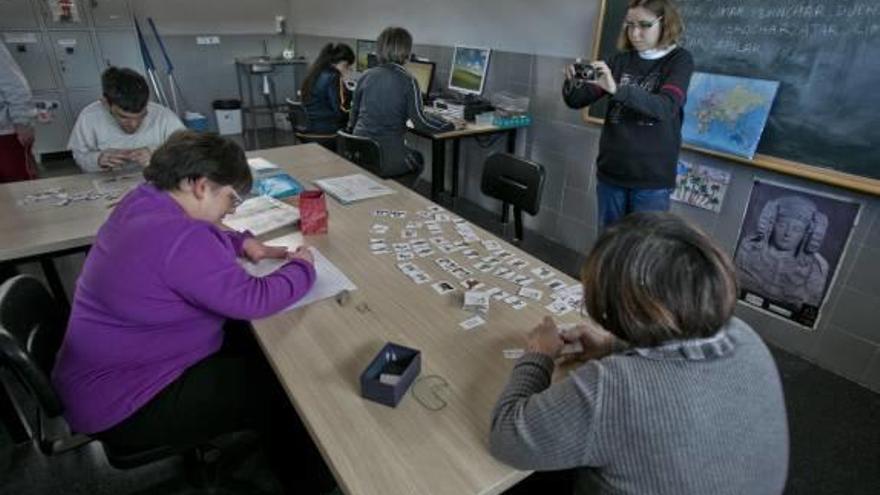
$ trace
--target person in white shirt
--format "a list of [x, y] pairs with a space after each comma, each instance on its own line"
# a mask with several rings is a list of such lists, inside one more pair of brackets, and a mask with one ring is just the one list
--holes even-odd
[[32, 94], [25, 77], [4, 43], [0, 43], [0, 183], [32, 179], [36, 177], [33, 156], [31, 150], [34, 140], [34, 128], [32, 124], [36, 113], [32, 100]]
[[102, 75], [102, 98], [84, 108], [78, 117], [69, 140], [68, 147], [72, 152], [76, 162], [84, 172], [92, 172], [123, 167], [132, 163], [146, 167], [154, 150], [164, 143], [173, 132], [185, 128], [179, 118], [169, 109], [149, 101], [149, 89], [143, 76], [128, 68], [109, 67]]

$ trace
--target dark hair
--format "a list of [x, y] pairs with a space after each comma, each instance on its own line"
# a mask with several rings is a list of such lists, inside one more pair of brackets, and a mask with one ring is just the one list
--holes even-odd
[[377, 58], [380, 64], [390, 63], [403, 64], [407, 62], [411, 55], [413, 39], [409, 32], [405, 29], [401, 27], [388, 27], [382, 31], [377, 40], [376, 49]]
[[[628, 10], [639, 7], [644, 8], [650, 11], [658, 17], [662, 17], [661, 22], [661, 34], [657, 46], [660, 48], [668, 47], [679, 42], [684, 31], [684, 26], [682, 18], [676, 5], [673, 0], [629, 0]], [[622, 26], [617, 44], [619, 50], [628, 51], [634, 50], [634, 46], [630, 42], [626, 28]]]
[[656, 346], [668, 340], [711, 337], [729, 320], [733, 312], [737, 296], [735, 272], [730, 258], [706, 234], [671, 213], [650, 212], [631, 214], [604, 232], [590, 253], [581, 271], [586, 309], [594, 320], [616, 336], [637, 347]]
[[135, 113], [142, 111], [147, 104], [149, 97], [149, 89], [145, 78], [135, 71], [127, 68], [110, 67], [103, 72], [101, 79], [103, 97], [111, 104], [117, 106], [126, 112]]
[[341, 43], [337, 44], [329, 43], [324, 46], [316, 59], [309, 69], [303, 81], [300, 89], [301, 99], [304, 101], [310, 100], [313, 87], [316, 82], [319, 75], [324, 71], [341, 62], [347, 62], [351, 65], [355, 60], [355, 55], [351, 47], [346, 44]]
[[233, 141], [210, 133], [204, 133], [188, 130], [180, 130], [173, 133], [152, 155], [149, 166], [145, 168], [143, 174], [146, 180], [160, 190], [167, 191], [178, 189], [181, 180], [205, 177], [221, 186], [230, 185], [240, 193], [247, 193], [252, 185], [252, 178], [245, 154], [241, 147]]

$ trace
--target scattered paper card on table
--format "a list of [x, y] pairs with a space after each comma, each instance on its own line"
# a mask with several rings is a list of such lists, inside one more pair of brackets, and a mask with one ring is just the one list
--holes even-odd
[[503, 352], [503, 356], [507, 359], [519, 359], [525, 354], [525, 350], [521, 348], [512, 348], [510, 349], [505, 349], [501, 352]]
[[485, 324], [486, 320], [479, 316], [475, 316], [464, 321], [459, 324], [463, 329], [467, 330], [471, 330], [475, 328]]
[[320, 179], [312, 182], [320, 188], [343, 204], [348, 204], [359, 201], [392, 194], [396, 193], [393, 189], [379, 183], [363, 174], [353, 174], [346, 176], [332, 178]]
[[299, 221], [300, 217], [299, 209], [269, 196], [258, 196], [247, 200], [237, 207], [233, 214], [227, 215], [223, 218], [223, 223], [228, 227], [239, 232], [250, 231], [253, 235], [258, 236], [279, 228], [287, 226]]

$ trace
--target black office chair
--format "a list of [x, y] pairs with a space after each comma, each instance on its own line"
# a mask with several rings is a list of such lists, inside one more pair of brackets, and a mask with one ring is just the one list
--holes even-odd
[[482, 176], [481, 187], [482, 193], [502, 201], [502, 210], [501, 221], [507, 225], [510, 204], [514, 209], [515, 233], [514, 241], [519, 242], [523, 239], [522, 211], [535, 216], [539, 211], [542, 192], [545, 179], [545, 171], [543, 166], [537, 163], [526, 160], [507, 153], [495, 153], [486, 159]]
[[384, 161], [382, 149], [378, 142], [368, 137], [357, 136], [341, 130], [337, 132], [337, 153], [344, 158], [352, 162], [370, 172], [380, 177], [387, 178], [382, 172]]
[[[29, 275], [19, 275], [8, 280], [0, 286], [0, 368], [8, 369], [37, 408], [35, 418], [23, 418], [42, 452], [47, 455], [54, 455], [74, 449], [92, 441], [88, 436], [71, 433], [62, 419], [63, 406], [52, 386], [49, 377], [64, 335], [65, 323], [54, 299], [40, 281]], [[188, 466], [187, 477], [195, 486], [206, 486], [213, 492], [216, 487], [210, 487], [216, 477], [211, 464], [218, 456], [218, 450], [210, 445], [189, 446], [183, 449], [166, 446], [137, 450], [123, 449], [104, 443], [104, 452], [110, 465], [119, 469], [129, 469], [142, 466], [174, 456], [183, 456]], [[249, 484], [241, 493], [255, 493]], [[18, 411], [27, 409], [19, 404]]]
[[332, 151], [336, 151], [336, 134], [331, 134], [313, 133], [309, 132], [310, 126], [310, 120], [307, 112], [302, 102], [296, 101], [289, 98], [286, 101], [289, 108], [288, 117], [293, 129], [296, 142], [302, 144], [314, 142], [319, 144]]

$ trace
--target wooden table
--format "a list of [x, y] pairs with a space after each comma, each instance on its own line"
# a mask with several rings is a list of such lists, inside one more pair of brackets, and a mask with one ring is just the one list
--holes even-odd
[[[432, 204], [392, 181], [381, 181], [399, 193], [343, 207], [328, 197], [329, 234], [305, 238], [307, 243], [316, 247], [359, 287], [343, 307], [332, 299], [254, 322], [257, 337], [280, 380], [343, 490], [348, 494], [492, 494], [502, 492], [529, 474], [498, 462], [487, 452], [491, 409], [509, 375], [513, 362], [502, 357], [502, 349], [523, 347], [525, 333], [545, 315], [549, 297], [518, 311], [499, 301], [492, 301], [487, 324], [474, 331], [464, 331], [457, 325], [471, 315], [461, 310], [461, 290], [441, 297], [427, 284], [415, 285], [397, 269], [394, 255], [372, 255], [367, 246], [370, 237], [384, 237], [390, 242], [398, 242], [401, 227], [408, 221], [421, 221], [414, 213]], [[445, 379], [449, 387], [439, 393], [448, 405], [437, 411], [428, 410], [412, 396], [412, 388], [395, 409], [363, 399], [360, 395], [359, 375], [388, 340], [422, 350], [422, 377], [435, 374]], [[314, 144], [251, 152], [283, 167], [305, 184], [314, 179], [365, 171]], [[468, 267], [473, 263], [460, 254], [439, 254], [414, 261], [436, 281], [448, 280], [460, 289], [459, 280], [439, 270], [433, 260], [445, 255]], [[407, 219], [395, 220], [371, 216], [375, 209], [407, 210]], [[514, 284], [475, 270], [475, 278], [510, 291]], [[503, 242], [502, 246], [530, 263], [523, 273], [543, 263]], [[385, 236], [369, 234], [370, 226], [377, 221], [392, 227]], [[451, 241], [459, 239], [450, 226], [444, 225], [444, 236]], [[474, 226], [481, 239], [495, 239], [492, 235]], [[576, 322], [576, 311], [559, 320]], [[553, 270], [569, 284], [575, 281]], [[474, 247], [485, 255], [487, 251], [478, 244]], [[420, 238], [430, 237], [422, 228]]]
[[518, 127], [504, 128], [493, 125], [476, 125], [469, 122], [465, 128], [439, 133], [432, 133], [414, 129], [407, 129], [413, 134], [430, 139], [432, 143], [432, 155], [431, 164], [432, 168], [431, 199], [437, 202], [446, 190], [445, 183], [446, 143], [451, 140], [453, 144], [452, 167], [452, 183], [451, 196], [454, 198], [458, 196], [459, 160], [460, 150], [460, 140], [464, 138], [503, 133], [507, 135], [507, 144], [506, 151], [511, 154], [515, 153]]
[[51, 201], [29, 204], [19, 204], [29, 195], [60, 187], [69, 194], [94, 189], [93, 180], [108, 178], [108, 173], [92, 173], [4, 184], [0, 184], [0, 234], [0, 264], [17, 264], [33, 261], [39, 261], [53, 293], [60, 304], [67, 305], [67, 299], [53, 262], [54, 257], [87, 250], [111, 211], [104, 199], [74, 202], [63, 206], [57, 206]]

